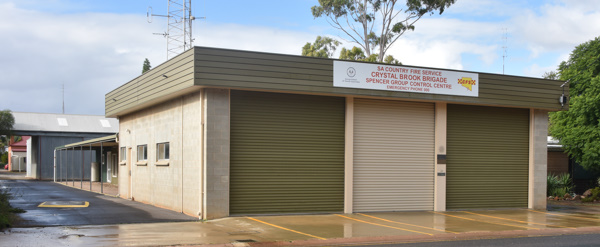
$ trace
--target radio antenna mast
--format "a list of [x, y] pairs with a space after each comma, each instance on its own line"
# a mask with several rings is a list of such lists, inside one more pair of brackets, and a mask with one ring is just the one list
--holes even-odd
[[62, 114], [65, 114], [65, 109], [64, 98], [65, 100], [64, 95], [64, 82], [62, 85]]
[[502, 45], [503, 51], [503, 74], [505, 74], [505, 60], [507, 56], [507, 28], [503, 28], [503, 35], [502, 40], [503, 38], [503, 47]]
[[167, 25], [167, 31], [163, 33], [153, 33], [159, 35], [163, 35], [167, 40], [167, 59], [171, 58], [193, 47], [192, 28], [192, 23], [196, 18], [192, 15], [191, 0], [167, 0], [168, 6], [167, 15], [152, 14], [152, 7], [148, 7], [147, 16], [147, 20], [150, 24], [155, 16], [162, 17], [166, 17], [168, 22]]

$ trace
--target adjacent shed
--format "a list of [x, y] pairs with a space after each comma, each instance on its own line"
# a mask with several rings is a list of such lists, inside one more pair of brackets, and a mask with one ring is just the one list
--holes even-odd
[[[103, 116], [93, 115], [82, 115], [60, 114], [40, 113], [12, 112], [16, 122], [13, 127], [14, 135], [18, 135], [31, 136], [31, 154], [27, 154], [32, 158], [27, 159], [27, 176], [43, 180], [50, 180], [54, 179], [54, 149], [59, 146], [114, 134], [118, 131], [118, 120], [115, 118], [107, 118]], [[85, 165], [84, 170], [88, 170], [94, 157], [90, 160], [88, 150], [77, 158], [83, 159]], [[80, 167], [75, 167], [71, 175], [75, 178], [81, 178], [82, 171]], [[84, 174], [85, 178], [89, 180], [89, 175]]]

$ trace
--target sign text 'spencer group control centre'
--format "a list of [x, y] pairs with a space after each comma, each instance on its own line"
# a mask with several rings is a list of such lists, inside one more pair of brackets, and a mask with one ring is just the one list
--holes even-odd
[[341, 87], [381, 90], [437, 94], [478, 97], [479, 89], [479, 77], [477, 73], [441, 70], [434, 69], [399, 66], [340, 61], [334, 61], [334, 86]]

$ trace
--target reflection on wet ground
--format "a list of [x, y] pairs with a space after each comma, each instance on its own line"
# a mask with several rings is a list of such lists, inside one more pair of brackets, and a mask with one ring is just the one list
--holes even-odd
[[1, 242], [9, 245], [36, 246], [44, 246], [61, 244], [75, 246], [83, 245], [92, 246], [126, 245], [130, 246], [216, 244], [306, 240], [315, 239], [323, 240], [391, 236], [434, 236], [483, 232], [491, 233], [520, 230], [524, 233], [547, 229], [562, 229], [566, 230], [600, 226], [600, 210], [596, 207], [556, 207], [546, 211], [525, 209], [430, 212], [396, 212], [316, 215], [234, 217], [204, 222], [188, 222], [64, 227], [30, 228], [16, 228], [8, 233], [0, 234]]

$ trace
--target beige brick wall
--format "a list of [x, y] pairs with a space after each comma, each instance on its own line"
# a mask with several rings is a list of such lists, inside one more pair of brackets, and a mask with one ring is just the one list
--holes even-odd
[[[131, 145], [134, 141], [131, 134], [131, 130], [133, 129], [134, 115], [130, 115], [119, 118], [119, 148], [124, 147], [129, 148], [133, 147]], [[120, 160], [119, 169], [119, 193], [120, 197], [125, 198], [131, 198], [130, 191], [130, 184], [129, 180], [130, 178], [129, 169], [132, 164], [130, 163], [125, 164], [121, 163], [121, 153], [119, 153], [119, 162]], [[134, 159], [130, 156], [129, 160], [133, 161]]]
[[205, 161], [206, 170], [205, 183], [206, 187], [204, 219], [214, 219], [229, 216], [229, 191], [230, 147], [230, 107], [229, 90], [223, 89], [205, 89], [204, 109], [205, 127]]
[[531, 110], [530, 125], [530, 153], [529, 176], [529, 186], [528, 207], [535, 209], [546, 209], [547, 158], [547, 143], [548, 111], [540, 110]]
[[201, 123], [201, 101], [200, 92], [184, 96], [183, 116], [184, 120], [183, 125], [183, 156], [183, 178], [182, 182], [183, 190], [183, 212], [189, 215], [193, 215], [197, 216], [200, 212], [200, 198], [201, 194], [200, 187], [200, 181], [202, 176], [201, 171], [201, 153], [202, 139], [201, 132], [202, 128]]
[[[132, 195], [128, 196], [129, 186], [127, 166], [120, 166], [119, 187], [119, 191], [122, 197], [129, 198], [142, 202], [192, 215], [197, 215], [199, 211], [200, 159], [201, 142], [200, 133], [201, 129], [200, 118], [201, 104], [199, 92], [195, 92], [133, 113], [120, 118], [119, 147], [125, 146], [132, 149], [131, 156], [131, 187]], [[170, 142], [170, 156], [168, 166], [157, 165], [156, 155], [157, 149], [157, 143]], [[137, 145], [147, 145], [147, 164], [143, 165], [137, 161]]]

